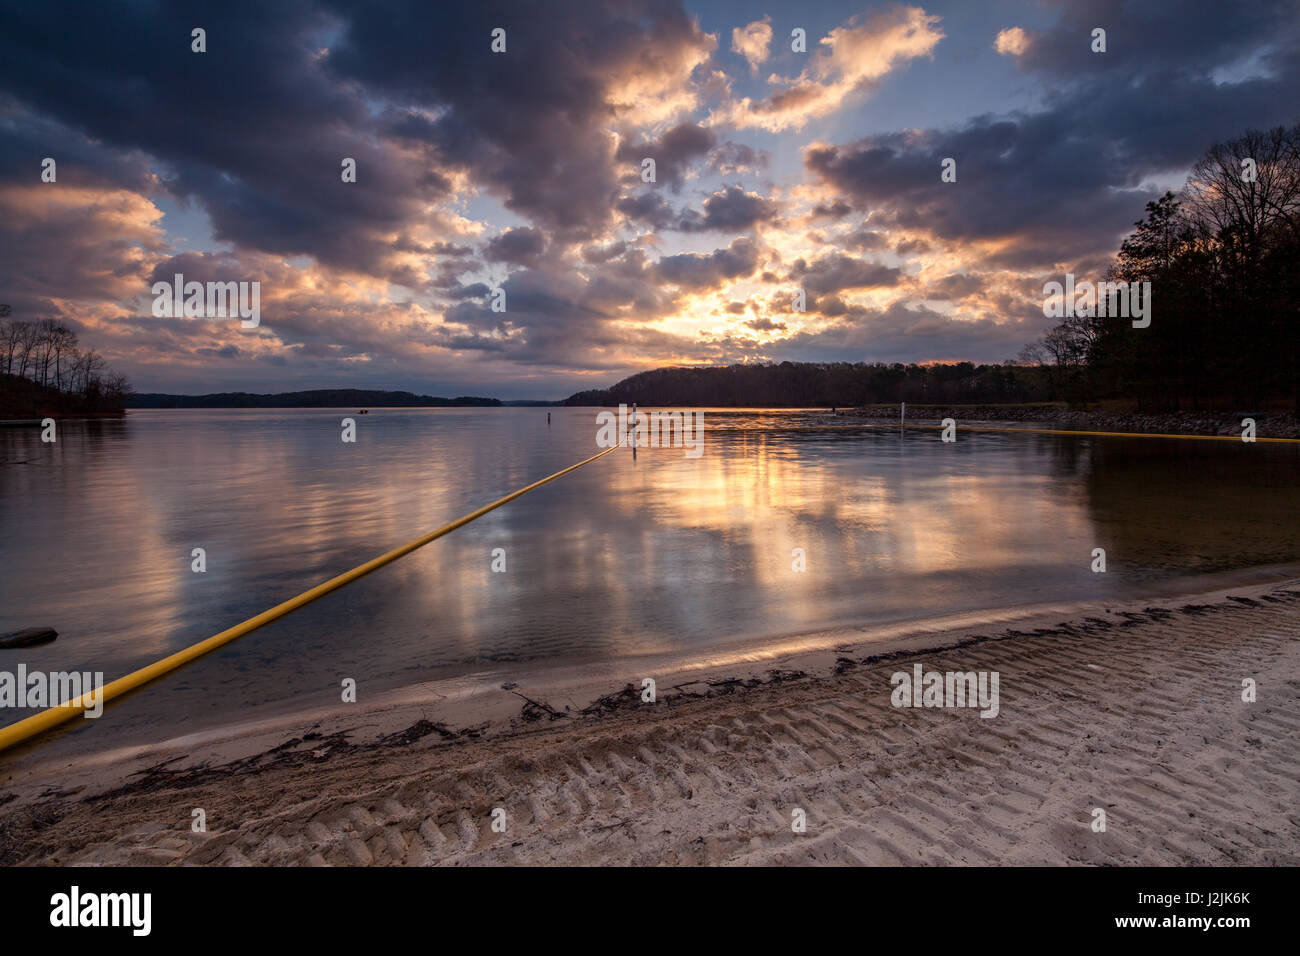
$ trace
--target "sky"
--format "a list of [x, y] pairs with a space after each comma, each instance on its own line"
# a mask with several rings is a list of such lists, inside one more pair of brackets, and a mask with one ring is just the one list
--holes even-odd
[[[280, 391], [347, 387], [553, 400], [655, 367], [774, 361], [1006, 361], [1052, 325], [1042, 311], [1044, 283], [1067, 273], [1098, 280], [1149, 201], [1185, 182], [1189, 168], [1214, 142], [1300, 119], [1300, 4], [1094, 0], [907, 4], [545, 0], [443, 4], [426, 0], [133, 3], [0, 1], [0, 297], [19, 319], [58, 318], [142, 392]], [[260, 282], [261, 323], [253, 329], [235, 319], [156, 316], [153, 284], [185, 280]], [[55, 181], [42, 181], [45, 158], [56, 160]], [[1105, 52], [1093, 52], [1095, 29], [1105, 30]], [[944, 159], [954, 159], [955, 181], [943, 181]], [[203, 29], [205, 52], [194, 52], [193, 29]], [[355, 183], [341, 173], [346, 158], [356, 161]]]

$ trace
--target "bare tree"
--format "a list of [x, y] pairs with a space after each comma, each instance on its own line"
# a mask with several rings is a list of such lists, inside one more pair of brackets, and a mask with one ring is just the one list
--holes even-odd
[[64, 374], [65, 366], [69, 364], [73, 355], [77, 350], [77, 339], [75, 333], [61, 324], [55, 324], [49, 331], [53, 344], [54, 378], [53, 383], [55, 387], [61, 391], [65, 390]]
[[1036, 340], [1026, 344], [1019, 352], [1016, 361], [1024, 365], [1046, 365], [1047, 355], [1041, 341]]
[[23, 323], [11, 319], [0, 325], [0, 357], [3, 361], [3, 371], [7, 374], [15, 374], [15, 361], [24, 332]]
[[[80, 401], [58, 403], [65, 407], [97, 411], [109, 406], [121, 407], [122, 400], [132, 391], [124, 376], [110, 373], [102, 356], [92, 350], [84, 353], [79, 349], [76, 333], [57, 320], [47, 319], [32, 323], [7, 319], [0, 321], [0, 372], [12, 377], [25, 378], [67, 396], [76, 396]], [[2, 383], [6, 389], [13, 386], [9, 380]]]
[[96, 351], [92, 350], [84, 354], [82, 362], [80, 392], [86, 399], [98, 397], [101, 393], [102, 374], [106, 367], [104, 359]]
[[[1188, 199], [1186, 213], [1201, 234], [1225, 243], [1228, 253], [1246, 260], [1258, 261], [1260, 248], [1270, 232], [1283, 227], [1294, 235], [1300, 222], [1300, 125], [1288, 128], [1278, 127], [1268, 131], [1252, 130], [1231, 142], [1214, 144], [1193, 169], [1186, 188]], [[1253, 175], [1248, 175], [1248, 167], [1253, 164]]]
[[33, 365], [33, 359], [39, 339], [39, 329], [35, 323], [23, 322], [18, 324], [19, 330], [16, 347], [17, 371], [18, 376], [26, 376]]

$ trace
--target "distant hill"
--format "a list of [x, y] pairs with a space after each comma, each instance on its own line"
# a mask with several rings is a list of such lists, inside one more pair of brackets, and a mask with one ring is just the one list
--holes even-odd
[[343, 389], [321, 389], [273, 394], [230, 392], [195, 396], [157, 393], [142, 393], [129, 396], [125, 405], [130, 408], [282, 408], [356, 407], [458, 407], [470, 406], [495, 407], [503, 405], [497, 398], [465, 397], [447, 398], [419, 395], [403, 391]]
[[759, 407], [849, 407], [904, 401], [911, 403], [1022, 403], [1048, 400], [1050, 388], [1048, 369], [1014, 364], [976, 365], [968, 362], [924, 365], [849, 363], [784, 363], [700, 368], [663, 368], [634, 375], [607, 389], [582, 391], [565, 400], [567, 406], [606, 406], [635, 403], [652, 406]]

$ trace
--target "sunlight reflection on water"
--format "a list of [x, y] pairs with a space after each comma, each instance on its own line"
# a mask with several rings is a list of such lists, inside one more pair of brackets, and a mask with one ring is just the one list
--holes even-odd
[[[680, 449], [619, 450], [191, 666], [128, 703], [133, 723], [185, 715], [187, 730], [214, 724], [263, 704], [336, 691], [341, 674], [372, 690], [498, 665], [597, 660], [710, 647], [739, 640], [1013, 605], [1138, 594], [1152, 582], [1177, 575], [1294, 561], [1300, 558], [1299, 449], [1284, 446], [962, 433], [957, 444], [943, 444], [935, 432], [781, 430], [831, 420], [826, 412], [706, 412], [711, 428], [702, 458], [686, 458]], [[102, 670], [108, 679], [197, 641], [504, 494], [595, 453], [595, 409], [375, 409], [359, 421], [357, 444], [341, 443], [339, 420], [356, 410], [136, 410], [123, 422], [65, 424], [57, 445], [42, 445], [35, 429], [0, 429], [0, 632], [49, 625], [61, 633], [54, 645], [6, 654], [0, 667]], [[1108, 573], [1089, 571], [1094, 547], [1107, 549]], [[189, 570], [194, 547], [207, 550], [207, 572]], [[493, 548], [505, 548], [507, 571], [490, 572]], [[806, 553], [806, 573], [791, 569], [796, 547]]]

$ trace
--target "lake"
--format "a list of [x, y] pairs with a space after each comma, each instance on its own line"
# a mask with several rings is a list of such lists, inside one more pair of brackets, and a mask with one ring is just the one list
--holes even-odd
[[[697, 459], [678, 449], [619, 449], [135, 694], [98, 721], [74, 721], [73, 734], [104, 746], [171, 736], [292, 707], [338, 700], [340, 679], [352, 676], [365, 693], [485, 670], [508, 675], [535, 666], [741, 649], [773, 638], [1023, 605], [1144, 596], [1201, 574], [1269, 568], [1300, 561], [1300, 446], [962, 432], [951, 445], [930, 432], [806, 430], [849, 421], [821, 411], [706, 410], [707, 440]], [[104, 671], [106, 681], [210, 636], [333, 576], [596, 452], [596, 408], [448, 408], [355, 410], [136, 410], [120, 421], [63, 423], [56, 444], [42, 444], [38, 429], [0, 428], [0, 632], [50, 625], [61, 634], [53, 645], [0, 652], [0, 669]], [[345, 415], [358, 424], [355, 444], [339, 440]], [[1106, 549], [1106, 573], [1092, 572], [1094, 548]], [[195, 547], [206, 552], [206, 572], [190, 570]], [[492, 571], [494, 549], [504, 549], [505, 572]], [[25, 715], [9, 709], [0, 724]]]

